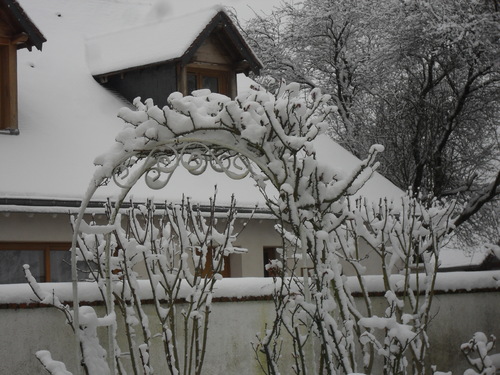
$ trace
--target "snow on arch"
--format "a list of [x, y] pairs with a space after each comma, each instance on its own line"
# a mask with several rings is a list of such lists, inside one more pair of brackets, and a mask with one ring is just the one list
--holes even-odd
[[[314, 147], [319, 164], [323, 164], [334, 168], [338, 170], [340, 174], [347, 174], [360, 164], [361, 160], [348, 151], [336, 142], [328, 135], [322, 134], [317, 137], [313, 142]], [[365, 198], [370, 202], [376, 203], [381, 199], [387, 198], [390, 202], [392, 200], [396, 201], [406, 193], [386, 178], [376, 171], [368, 181], [354, 196], [354, 198], [361, 197]], [[249, 90], [253, 86], [260, 86], [256, 82], [243, 74], [238, 74], [238, 89], [239, 93]]]
[[[242, 180], [233, 180], [222, 173], [217, 173], [209, 168], [199, 177], [193, 177], [185, 170], [179, 166], [174, 173], [175, 178], [159, 191], [150, 190], [142, 181], [136, 185], [131, 193], [142, 200], [154, 194], [155, 200], [178, 201], [183, 194], [193, 198], [196, 203], [206, 203], [212, 194], [215, 185], [217, 185], [217, 190], [223, 193], [218, 195], [220, 204], [220, 196], [223, 200], [221, 204], [227, 204], [232, 194], [236, 196], [238, 206], [266, 206], [265, 199], [255, 186], [255, 182], [251, 178], [247, 177]], [[321, 135], [311, 142], [319, 164], [323, 164], [326, 168], [334, 171], [333, 176], [337, 175], [336, 179], [343, 180], [353, 171], [357, 169], [362, 162], [347, 151], [326, 135]], [[355, 193], [354, 197], [364, 197], [370, 202], [376, 203], [383, 198], [394, 200], [404, 194], [401, 190], [370, 168], [361, 173], [365, 176], [359, 180], [371, 177], [365, 186]], [[275, 188], [269, 182], [267, 192], [270, 196], [278, 195]], [[125, 131], [120, 137], [126, 137], [135, 134], [133, 130], [129, 132]], [[103, 156], [104, 160], [114, 160], [113, 153]], [[199, 141], [208, 145], [211, 141], [210, 137]], [[166, 179], [163, 175], [160, 180]], [[144, 113], [139, 111], [138, 115]]]
[[[317, 158], [320, 164], [325, 164], [333, 166], [344, 173], [348, 173], [360, 164], [360, 160], [328, 136], [324, 134], [317, 137], [313, 143], [317, 154]], [[389, 200], [395, 200], [404, 195], [404, 192], [383, 176], [376, 171], [363, 187], [356, 193], [354, 197], [364, 197], [370, 202], [376, 203], [381, 199], [386, 198]]]

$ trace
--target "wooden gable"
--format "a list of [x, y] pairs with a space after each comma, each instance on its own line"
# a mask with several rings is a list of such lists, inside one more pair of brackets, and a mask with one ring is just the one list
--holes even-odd
[[192, 58], [192, 61], [197, 63], [208, 64], [225, 65], [229, 66], [233, 63], [234, 59], [231, 55], [230, 51], [221, 39], [215, 35], [211, 34], [201, 44], [195, 52]]
[[237, 73], [243, 73], [247, 74], [251, 71], [258, 75], [262, 68], [262, 64], [253, 52], [226, 13], [221, 10], [208, 24], [180, 58], [181, 65], [185, 65], [206, 60], [221, 59], [221, 61], [226, 57], [232, 68]]
[[44, 36], [31, 20], [16, 0], [0, 0], [0, 42], [3, 44], [11, 44], [15, 45], [17, 49], [26, 48], [30, 50], [34, 46], [41, 51], [42, 45], [46, 40]]

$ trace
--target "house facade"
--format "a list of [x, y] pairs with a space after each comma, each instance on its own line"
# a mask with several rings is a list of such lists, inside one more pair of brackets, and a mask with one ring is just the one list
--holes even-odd
[[[17, 122], [2, 123], [4, 131], [0, 136], [0, 176], [0, 283], [24, 283], [22, 265], [29, 262], [33, 274], [41, 281], [68, 281], [70, 273], [68, 262], [72, 230], [69, 217], [77, 212], [94, 171], [94, 158], [110, 148], [123, 124], [116, 115], [121, 107], [128, 106], [135, 97], [151, 98], [161, 106], [172, 91], [188, 94], [195, 89], [206, 88], [233, 97], [247, 86], [244, 75], [250, 72], [258, 73], [262, 66], [224, 11], [219, 8], [196, 10], [189, 14], [151, 19], [151, 5], [105, 0], [86, 1], [76, 0], [0, 0], [3, 34], [10, 24], [9, 43], [24, 48], [17, 51], [16, 61], [17, 104], [12, 106], [12, 92], [1, 94], [2, 105], [10, 100], [11, 109], [8, 116], [17, 118]], [[265, 263], [276, 256], [276, 249], [281, 246], [281, 239], [274, 230], [275, 221], [265, 209], [264, 201], [251, 179], [235, 181], [209, 170], [201, 176], [194, 176], [180, 169], [166, 188], [155, 192], [134, 191], [134, 201], [141, 202], [152, 196], [159, 202], [179, 202], [184, 195], [203, 205], [211, 198], [217, 185], [218, 205], [227, 206], [234, 192], [242, 218], [237, 220], [237, 232], [248, 222], [239, 236], [237, 245], [248, 249], [248, 254], [231, 254], [226, 277], [266, 276]], [[359, 163], [357, 159], [326, 136], [322, 136], [315, 146], [322, 161], [338, 164], [339, 169], [348, 171]], [[402, 191], [376, 173], [359, 194], [375, 200], [384, 197], [395, 198], [402, 195]], [[113, 192], [104, 188], [89, 205], [89, 212], [104, 219], [103, 203]], [[14, 4], [23, 16], [18, 22], [12, 7], [4, 4]], [[249, 222], [248, 215], [257, 205], [257, 209]]]

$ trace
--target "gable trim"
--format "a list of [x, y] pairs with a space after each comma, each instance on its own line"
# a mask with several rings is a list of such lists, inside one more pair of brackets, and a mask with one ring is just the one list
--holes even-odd
[[42, 50], [42, 44], [47, 41], [41, 32], [32, 21], [20, 5], [16, 0], [0, 0], [8, 9], [15, 20], [25, 32], [27, 36], [27, 41], [21, 41], [17, 46], [18, 49], [24, 48], [28, 48], [30, 51], [34, 45], [38, 50]]
[[245, 41], [230, 19], [224, 11], [219, 11], [212, 19], [179, 59], [182, 65], [186, 65], [190, 63], [195, 53], [201, 45], [217, 27], [221, 26], [224, 33], [231, 41], [236, 49], [248, 63], [251, 70], [258, 75], [263, 66], [259, 59], [254, 55], [251, 49]]

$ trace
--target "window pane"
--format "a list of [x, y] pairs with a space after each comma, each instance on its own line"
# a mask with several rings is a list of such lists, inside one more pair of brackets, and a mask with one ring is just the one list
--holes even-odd
[[[67, 250], [50, 250], [50, 259], [51, 265], [50, 270], [51, 282], [66, 282], [71, 281], [72, 276], [71, 269], [71, 251]], [[88, 269], [85, 262], [78, 262], [77, 266], [78, 270], [78, 279], [82, 281], [87, 279], [88, 272], [84, 272]]]
[[198, 89], [197, 76], [196, 74], [188, 73], [187, 76], [187, 84], [188, 94], [191, 94], [191, 92]]
[[212, 92], [219, 92], [218, 87], [218, 79], [217, 77], [203, 76], [202, 79], [202, 88], [204, 89], [208, 89]]
[[30, 266], [30, 271], [37, 281], [41, 282], [45, 281], [44, 252], [41, 250], [2, 250], [0, 253], [0, 283], [4, 284], [17, 283], [23, 283], [27, 281], [24, 276], [23, 265], [28, 263]]

